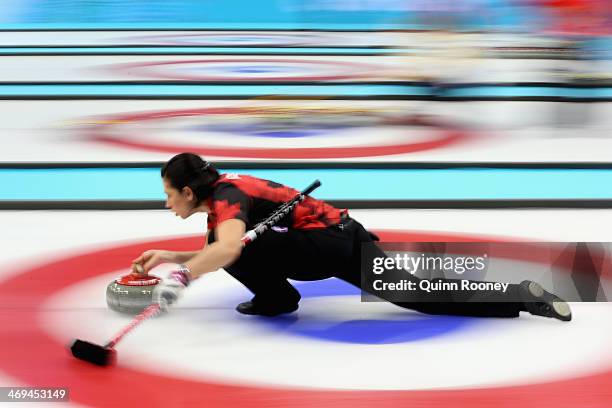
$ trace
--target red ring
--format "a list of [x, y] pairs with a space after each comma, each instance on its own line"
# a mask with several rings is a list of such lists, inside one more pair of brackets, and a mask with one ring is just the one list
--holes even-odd
[[[130, 77], [138, 76], [155, 79], [180, 80], [191, 81], [228, 81], [237, 82], [292, 81], [331, 81], [357, 79], [362, 71], [369, 71], [376, 73], [381, 70], [381, 66], [369, 64], [336, 60], [326, 62], [309, 60], [291, 59], [272, 59], [250, 58], [242, 58], [238, 59], [185, 60], [156, 62], [134, 63], [111, 65], [110, 68], [113, 72], [129, 72]], [[276, 63], [295, 63], [325, 66], [341, 67], [337, 71], [349, 73], [337, 75], [328, 75], [318, 76], [308, 75], [281, 77], [249, 78], [242, 78], [238, 76], [221, 76], [178, 74], [179, 73], [150, 72], [148, 68], [161, 66], [199, 63], [203, 64], [218, 63], [259, 63], [257, 62]]]
[[[583, 406], [607, 408], [611, 403], [612, 369], [596, 374], [566, 380], [517, 386], [468, 389], [385, 391], [310, 390], [249, 386], [179, 379], [131, 369], [119, 365], [110, 369], [102, 369], [71, 358], [64, 346], [47, 334], [40, 324], [45, 317], [44, 303], [57, 292], [80, 281], [128, 266], [135, 255], [151, 247], [164, 247], [170, 250], [196, 249], [204, 245], [202, 236], [127, 245], [74, 256], [25, 270], [0, 283], [0, 312], [2, 316], [0, 327], [0, 368], [8, 375], [23, 383], [35, 386], [69, 387], [71, 401], [98, 407], [119, 406], [190, 406], [206, 402], [206, 407], [269, 407], [270, 401], [275, 401], [284, 406], [307, 407], [325, 404], [341, 408], [415, 406], [450, 407], [496, 406], [506, 408], [539, 406], [543, 403], [559, 408]], [[487, 237], [384, 231], [379, 233], [383, 240], [389, 242], [490, 241]], [[408, 369], [417, 370], [406, 362]]]
[[[297, 34], [260, 33], [254, 32], [236, 33], [210, 33], [162, 35], [148, 36], [128, 37], [129, 40], [140, 41], [144, 43], [158, 42], [163, 45], [189, 46], [218, 47], [246, 47], [253, 46], [253, 44], [243, 44], [229, 45], [225, 43], [214, 42], [212, 43], [188, 41], [177, 41], [176, 39], [191, 37], [205, 39], [211, 37], [242, 37], [250, 35], [264, 37], [269, 37], [277, 42], [254, 42], [261, 46], [277, 47], [281, 46], [288, 47], [299, 47], [312, 46], [312, 38], [317, 39], [318, 37], [320, 43], [322, 39], [326, 39], [326, 37], [320, 35], [303, 33]], [[285, 36], [285, 40], [289, 37], [302, 38], [301, 42], [296, 41], [278, 41], [278, 39], [283, 39]], [[324, 41], [319, 45], [325, 45]]]
[[348, 158], [382, 156], [416, 152], [437, 149], [466, 142], [476, 138], [476, 134], [459, 128], [451, 128], [446, 125], [422, 116], [415, 121], [415, 125], [435, 127], [439, 132], [434, 139], [427, 141], [374, 146], [349, 146], [329, 148], [304, 148], [278, 149], [268, 148], [199, 146], [185, 145], [173, 145], [157, 143], [149, 143], [132, 141], [106, 133], [106, 127], [129, 122], [184, 116], [231, 114], [237, 114], [251, 111], [253, 109], [222, 107], [220, 108], [210, 108], [167, 111], [159, 111], [119, 115], [110, 117], [101, 124], [96, 125], [88, 131], [93, 139], [99, 142], [120, 147], [173, 154], [190, 151], [203, 156], [266, 159], [303, 159]]

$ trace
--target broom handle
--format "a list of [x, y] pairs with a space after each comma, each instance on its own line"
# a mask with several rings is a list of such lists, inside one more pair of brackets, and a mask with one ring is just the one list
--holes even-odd
[[112, 348], [127, 334], [131, 331], [137, 326], [144, 321], [160, 312], [160, 306], [157, 302], [144, 309], [144, 311], [139, 314], [126, 326], [109, 341], [105, 346], [107, 348]]
[[[243, 244], [246, 245], [254, 240], [264, 232], [270, 228], [281, 219], [293, 210], [306, 196], [321, 185], [320, 180], [316, 180], [301, 192], [296, 195], [293, 199], [283, 204], [276, 210], [265, 220], [260, 223], [254, 228], [246, 232], [242, 239]], [[161, 309], [159, 303], [154, 303], [147, 307], [139, 314], [126, 326], [115, 335], [105, 346], [107, 348], [113, 348], [124, 336], [130, 332], [141, 323], [149, 318], [154, 316], [159, 313]]]
[[258, 238], [262, 234], [273, 226], [292, 211], [299, 203], [305, 199], [305, 197], [321, 185], [320, 180], [316, 180], [301, 192], [297, 194], [294, 198], [282, 205], [263, 221], [259, 223], [252, 229], [246, 232], [242, 239], [243, 245], [246, 245]]

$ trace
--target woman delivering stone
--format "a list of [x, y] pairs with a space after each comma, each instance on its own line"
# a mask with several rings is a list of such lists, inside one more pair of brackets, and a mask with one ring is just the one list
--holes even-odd
[[[154, 289], [154, 298], [165, 308], [173, 304], [192, 281], [202, 275], [222, 268], [248, 288], [255, 295], [252, 299], [238, 305], [237, 311], [244, 314], [271, 316], [293, 312], [298, 309], [300, 294], [287, 280], [319, 280], [335, 277], [362, 288], [361, 265], [370, 258], [386, 256], [373, 242], [376, 238], [348, 215], [348, 211], [337, 209], [325, 202], [308, 196], [296, 206], [294, 210], [256, 240], [245, 246], [241, 240], [246, 231], [267, 217], [281, 205], [295, 197], [298, 191], [280, 184], [246, 175], [221, 174], [209, 163], [193, 153], [181, 153], [168, 161], [160, 171], [167, 199], [166, 206], [183, 220], [198, 212], [208, 213], [207, 245], [201, 251], [187, 252], [175, 252], [160, 250], [148, 250], [133, 261], [133, 273], [146, 274], [160, 263], [175, 263], [180, 265]], [[569, 305], [558, 297], [543, 290], [539, 284], [526, 280], [520, 284], [508, 284], [505, 291], [491, 291], [480, 294], [487, 301], [477, 302], [458, 301], [456, 296], [437, 295], [436, 301], [422, 301], [429, 293], [415, 291], [414, 301], [392, 302], [396, 305], [425, 313], [487, 317], [517, 317], [521, 311], [567, 321], [572, 320]], [[375, 249], [371, 254], [362, 253], [362, 243]], [[408, 279], [418, 284], [422, 279], [407, 273]], [[438, 281], [452, 282], [451, 278]]]

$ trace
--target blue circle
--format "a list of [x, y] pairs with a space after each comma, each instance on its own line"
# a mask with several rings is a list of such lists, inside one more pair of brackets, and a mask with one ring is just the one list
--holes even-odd
[[[478, 319], [472, 317], [427, 315], [400, 309], [398, 308], [397, 314], [393, 314], [393, 319], [376, 319], [340, 321], [330, 319], [325, 316], [317, 316], [316, 320], [300, 318], [299, 314], [286, 315], [273, 318], [256, 318], [260, 321], [273, 327], [275, 331], [279, 331], [295, 335], [327, 341], [363, 344], [391, 344], [417, 341], [448, 334], [464, 329]], [[333, 278], [327, 280], [295, 284], [303, 298], [310, 298], [326, 296], [337, 296], [360, 295], [360, 290], [340, 280]]]
[[284, 74], [282, 73], [290, 74], [294, 74], [297, 72], [303, 72], [304, 68], [291, 67], [280, 65], [254, 65], [250, 66], [245, 64], [239, 65], [231, 65], [227, 64], [222, 66], [192, 68], [193, 71], [204, 71], [215, 70], [232, 74]]
[[[239, 43], [260, 42], [265, 41], [270, 42], [271, 39], [267, 37], [261, 36], [228, 36], [226, 37], [220, 37], [222, 42], [233, 43]], [[276, 41], [276, 38], [271, 40]], [[219, 41], [218, 38], [217, 41]]]
[[310, 128], [287, 125], [287, 127], [277, 124], [276, 130], [273, 121], [269, 121], [259, 124], [232, 124], [229, 119], [227, 123], [222, 123], [190, 126], [186, 129], [189, 131], [206, 132], [223, 132], [233, 134], [240, 134], [253, 137], [276, 138], [297, 138], [318, 136], [328, 134], [334, 130], [346, 128], [346, 125], [328, 124]]
[[239, 43], [247, 45], [247, 44], [252, 43], [279, 44], [290, 43], [294, 43], [296, 39], [289, 36], [271, 36], [261, 35], [259, 36], [229, 36], [207, 37], [203, 37], [201, 42], [205, 42], [208, 43], [212, 42], [221, 43], [232, 43], [234, 44]]

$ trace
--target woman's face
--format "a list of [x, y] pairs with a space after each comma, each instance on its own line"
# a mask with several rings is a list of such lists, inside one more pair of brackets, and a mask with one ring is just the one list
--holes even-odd
[[197, 199], [190, 188], [186, 187], [181, 191], [173, 187], [167, 179], [163, 178], [164, 191], [167, 197], [165, 207], [169, 209], [182, 219], [186, 219], [194, 213], [199, 211], [200, 209], [195, 206]]

